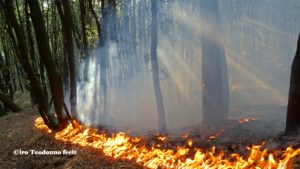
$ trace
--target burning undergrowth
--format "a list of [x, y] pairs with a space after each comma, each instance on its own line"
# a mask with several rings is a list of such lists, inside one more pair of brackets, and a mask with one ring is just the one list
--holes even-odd
[[[55, 139], [77, 145], [90, 148], [101, 151], [107, 156], [116, 159], [130, 160], [148, 168], [233, 168], [296, 168], [297, 164], [294, 163], [294, 159], [300, 155], [300, 148], [293, 148], [290, 146], [274, 147], [269, 150], [267, 144], [264, 143], [256, 145], [244, 144], [218, 144], [214, 140], [221, 136], [223, 131], [215, 133], [215, 135], [207, 136], [194, 135], [187, 133], [175, 138], [157, 134], [145, 136], [131, 136], [124, 132], [110, 132], [100, 131], [94, 128], [90, 128], [77, 123], [74, 125], [70, 124], [67, 128], [57, 133], [54, 133]], [[46, 132], [51, 132], [43, 122], [41, 118], [35, 120], [35, 126], [39, 129]]]

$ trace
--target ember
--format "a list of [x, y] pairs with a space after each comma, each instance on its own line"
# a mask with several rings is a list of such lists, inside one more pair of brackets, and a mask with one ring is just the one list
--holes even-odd
[[221, 130], [208, 137], [210, 139], [215, 139], [221, 136], [224, 132], [224, 130]]
[[248, 123], [252, 121], [256, 121], [258, 119], [256, 118], [252, 117], [254, 118], [249, 118], [241, 119], [240, 118], [239, 123], [243, 124], [244, 123]]
[[[75, 128], [70, 124], [67, 128], [55, 134], [55, 139], [82, 146], [88, 146], [101, 151], [106, 155], [116, 159], [125, 159], [132, 160], [146, 167], [151, 168], [219, 168], [230, 169], [237, 168], [235, 169], [246, 168], [265, 168], [272, 169], [278, 168], [282, 169], [291, 167], [293, 159], [300, 154], [300, 148], [296, 149], [289, 147], [282, 151], [281, 150], [269, 151], [266, 149], [262, 149], [262, 145], [255, 145], [246, 148], [251, 152], [247, 155], [243, 156], [235, 153], [229, 154], [224, 151], [220, 151], [213, 147], [208, 151], [207, 149], [206, 151], [196, 147], [192, 147], [193, 142], [190, 138], [187, 143], [188, 146], [178, 146], [175, 150], [171, 149], [164, 149], [158, 148], [159, 146], [154, 145], [149, 148], [144, 145], [138, 144], [141, 143], [142, 138], [136, 137], [132, 137], [125, 133], [121, 132], [109, 136], [105, 133], [100, 133], [95, 129], [89, 128], [83, 125], [76, 126]], [[34, 125], [39, 129], [48, 132], [48, 129], [41, 118], [37, 118]], [[168, 137], [160, 136], [161, 141], [166, 141]]]

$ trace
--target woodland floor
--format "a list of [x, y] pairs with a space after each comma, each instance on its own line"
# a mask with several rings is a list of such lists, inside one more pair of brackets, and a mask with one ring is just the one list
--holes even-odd
[[[43, 133], [34, 127], [34, 120], [39, 116], [28, 109], [19, 113], [11, 113], [0, 118], [0, 169], [10, 169], [14, 168], [21, 169], [42, 168], [46, 169], [55, 168], [62, 168], [66, 169], [71, 168], [76, 168], [80, 169], [89, 168], [106, 168], [110, 169], [115, 168], [142, 168], [137, 165], [127, 161], [118, 161], [110, 159], [99, 152], [94, 151], [87, 148], [78, 147], [55, 140], [51, 134]], [[14, 155], [13, 151], [17, 149], [28, 150], [32, 149], [37, 150], [77, 150], [77, 155], [61, 155], [57, 156], [53, 155]]]
[[[99, 169], [105, 168], [106, 169], [114, 169], [142, 168], [141, 166], [125, 160], [114, 160], [101, 154], [101, 152], [76, 146], [70, 144], [55, 140], [53, 135], [41, 132], [34, 126], [34, 122], [37, 117], [39, 117], [38, 112], [32, 109], [28, 97], [18, 98], [17, 102], [25, 110], [17, 113], [9, 113], [1, 117], [0, 118], [0, 169], [35, 169], [37, 168], [50, 169], [54, 168], [59, 169]], [[19, 149], [30, 151], [31, 149], [38, 150], [50, 150], [56, 151], [69, 150], [77, 150], [77, 155], [14, 155], [14, 150]]]
[[[55, 140], [53, 134], [44, 133], [35, 128], [34, 121], [39, 116], [37, 112], [31, 108], [30, 103], [23, 99], [21, 105], [24, 109], [24, 111], [17, 113], [8, 113], [7, 115], [0, 117], [0, 169], [25, 169], [42, 168], [46, 169], [51, 168], [66, 169], [73, 168], [77, 169], [100, 168], [108, 168], [106, 169], [121, 168], [143, 168], [133, 162], [122, 160], [114, 160], [104, 155], [99, 151], [88, 148], [79, 147], [71, 144]], [[240, 132], [236, 133], [230, 132], [232, 129], [223, 132], [224, 136], [220, 136], [218, 139], [212, 140], [208, 140], [198, 135], [193, 136], [195, 144], [205, 148], [206, 146], [208, 148], [214, 145], [233, 152], [245, 153], [243, 149], [246, 145], [259, 144], [266, 140], [266, 147], [270, 149], [282, 149], [292, 145], [296, 148], [300, 148], [300, 137], [286, 137], [278, 135], [275, 135], [271, 137], [259, 138], [252, 134], [251, 136], [251, 130], [247, 130], [248, 125], [235, 124], [231, 124], [229, 128], [238, 128]], [[14, 155], [14, 149], [31, 150], [31, 149], [38, 150], [76, 150], [78, 154], [74, 155]], [[174, 138], [170, 143], [178, 144], [182, 140]], [[294, 168], [300, 168], [299, 157], [295, 163]], [[235, 135], [239, 136], [237, 140]], [[236, 145], [233, 148], [232, 145]]]

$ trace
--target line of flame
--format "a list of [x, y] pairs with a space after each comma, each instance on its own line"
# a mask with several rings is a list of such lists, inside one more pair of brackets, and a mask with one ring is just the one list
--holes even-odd
[[[296, 149], [289, 147], [285, 151], [276, 150], [271, 153], [266, 149], [262, 150], [262, 145], [255, 145], [246, 148], [251, 152], [246, 157], [235, 153], [231, 154], [225, 153], [225, 151], [216, 151], [216, 147], [212, 147], [212, 149], [205, 151], [199, 148], [192, 148], [192, 140], [188, 139], [187, 146], [178, 146], [176, 150], [168, 149], [162, 149], [159, 144], [147, 147], [141, 143], [142, 138], [136, 137], [132, 137], [125, 133], [120, 132], [109, 136], [104, 133], [98, 133], [97, 129], [89, 128], [83, 125], [79, 125], [75, 128], [70, 124], [67, 128], [55, 134], [55, 139], [82, 146], [94, 147], [93, 148], [101, 151], [106, 155], [116, 159], [125, 159], [134, 161], [137, 163], [149, 168], [172, 168], [185, 169], [189, 168], [194, 169], [198, 168], [201, 169], [246, 169], [250, 168], [261, 169], [287, 169], [292, 167], [293, 159], [300, 154], [300, 148]], [[41, 130], [51, 132], [44, 123], [42, 118], [37, 118], [34, 125]], [[165, 141], [165, 138], [162, 137], [158, 139]]]

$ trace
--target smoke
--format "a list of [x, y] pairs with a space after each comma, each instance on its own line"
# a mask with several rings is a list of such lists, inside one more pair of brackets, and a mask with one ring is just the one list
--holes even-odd
[[[220, 18], [223, 31], [222, 36], [217, 39], [223, 42], [225, 50], [228, 69], [230, 96], [230, 118], [235, 120], [246, 117], [255, 116], [264, 123], [278, 123], [274, 128], [275, 132], [284, 131], [284, 125], [288, 93], [290, 66], [295, 52], [297, 35], [300, 29], [299, 12], [294, 6], [300, 7], [300, 2], [281, 0], [275, 2], [267, 1], [250, 2], [249, 1], [219, 1]], [[79, 119], [83, 122], [90, 125], [104, 125], [121, 129], [129, 129], [135, 131], [156, 131], [158, 127], [158, 118], [151, 75], [150, 56], [150, 33], [151, 13], [149, 0], [141, 1], [132, 0], [125, 3], [119, 3], [120, 10], [115, 13], [110, 13], [107, 18], [108, 23], [107, 28], [108, 38], [104, 46], [93, 51], [80, 67], [80, 79], [78, 83], [78, 105]], [[185, 127], [198, 125], [202, 123], [202, 114], [201, 45], [201, 35], [213, 36], [213, 29], [210, 24], [210, 16], [200, 17], [201, 13], [198, 0], [192, 0], [186, 1], [174, 0], [172, 1], [158, 1], [158, 53], [160, 73], [160, 81], [167, 120], [167, 129], [179, 129]], [[104, 115], [103, 104], [103, 90], [100, 84], [100, 66], [102, 54], [107, 54], [108, 61], [107, 66], [107, 82], [108, 115]], [[206, 18], [203, 22], [200, 18]], [[200, 23], [208, 23], [204, 25]]]

